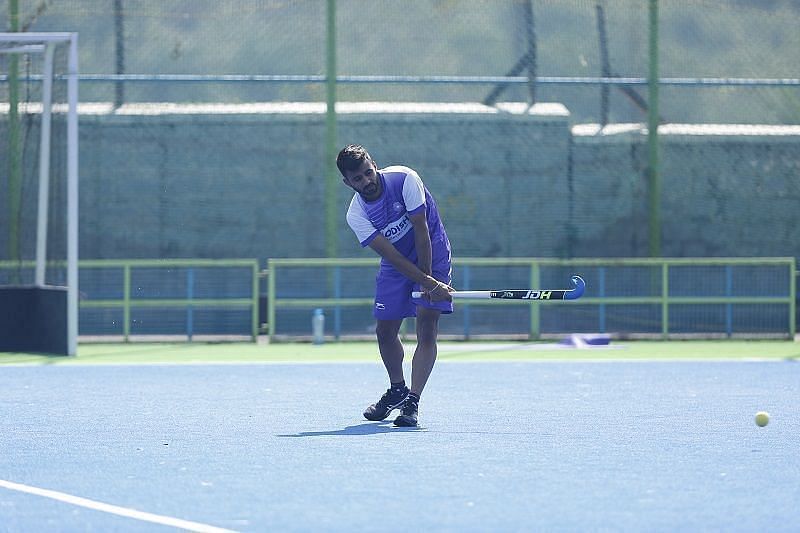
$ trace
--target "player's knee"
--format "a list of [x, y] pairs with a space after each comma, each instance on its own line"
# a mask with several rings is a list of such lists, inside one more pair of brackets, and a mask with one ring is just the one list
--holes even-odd
[[419, 344], [431, 345], [437, 343], [438, 332], [436, 331], [423, 330], [417, 333], [417, 340]]
[[393, 324], [384, 323], [379, 321], [376, 327], [375, 332], [379, 343], [388, 342], [394, 341], [398, 334], [398, 328], [394, 327]]
[[416, 331], [418, 343], [434, 343], [437, 341], [438, 331], [438, 324], [435, 322], [424, 322], [418, 321]]

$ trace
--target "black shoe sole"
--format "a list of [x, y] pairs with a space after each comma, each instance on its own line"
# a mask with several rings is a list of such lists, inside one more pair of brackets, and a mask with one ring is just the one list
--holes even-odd
[[400, 427], [417, 427], [418, 425], [417, 419], [406, 415], [399, 415], [394, 421], [394, 425]]
[[386, 419], [392, 411], [388, 412], [385, 416], [381, 417], [370, 416], [365, 413], [363, 414], [364, 418], [370, 421], [382, 421]]
[[378, 417], [374, 415], [369, 416], [367, 412], [363, 413], [364, 418], [371, 421], [382, 421], [386, 419], [390, 415], [392, 411], [401, 407], [405, 399], [395, 405], [390, 407], [382, 417]]

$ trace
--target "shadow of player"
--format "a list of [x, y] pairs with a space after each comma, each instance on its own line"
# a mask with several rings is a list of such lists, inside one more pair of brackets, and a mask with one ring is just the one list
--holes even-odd
[[393, 426], [389, 421], [379, 422], [380, 423], [368, 422], [346, 427], [341, 429], [322, 431], [311, 431], [301, 432], [294, 434], [280, 434], [275, 436], [282, 437], [307, 437], [330, 436], [359, 436], [398, 432], [419, 431], [425, 428], [417, 427], [401, 427]]

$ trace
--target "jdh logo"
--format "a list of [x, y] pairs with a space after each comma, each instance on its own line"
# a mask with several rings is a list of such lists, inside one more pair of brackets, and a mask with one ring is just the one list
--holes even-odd
[[552, 291], [528, 291], [521, 299], [544, 300], [549, 300], [551, 297]]
[[517, 291], [504, 291], [492, 293], [492, 298], [511, 299], [519, 299], [542, 300], [550, 300], [554, 291], [530, 290], [521, 290]]

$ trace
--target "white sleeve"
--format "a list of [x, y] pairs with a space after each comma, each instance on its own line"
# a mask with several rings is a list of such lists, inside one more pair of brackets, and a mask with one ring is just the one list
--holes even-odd
[[416, 172], [410, 169], [409, 169], [403, 184], [403, 197], [407, 212], [412, 213], [425, 204], [425, 195], [424, 186], [420, 178]]
[[367, 246], [372, 239], [378, 232], [378, 231], [372, 224], [358, 201], [357, 196], [354, 196], [350, 204], [346, 217], [347, 223], [354, 232], [362, 246]]

